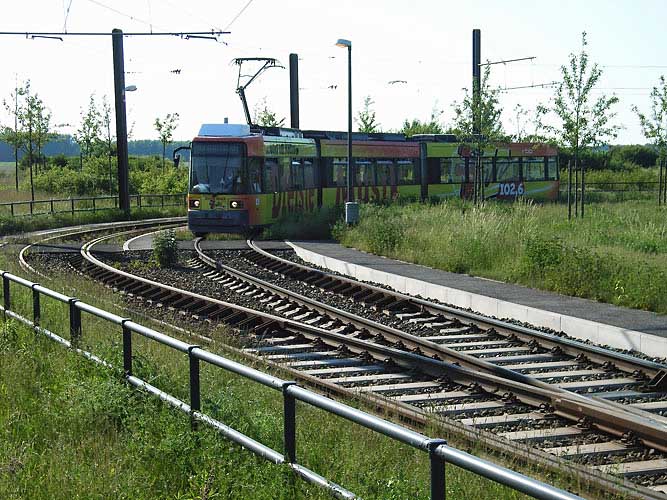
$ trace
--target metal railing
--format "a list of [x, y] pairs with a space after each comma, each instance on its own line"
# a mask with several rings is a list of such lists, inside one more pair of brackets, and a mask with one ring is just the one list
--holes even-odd
[[[202, 422], [219, 431], [223, 436], [275, 464], [285, 464], [298, 476], [327, 490], [336, 497], [348, 499], [357, 498], [355, 494], [321, 476], [297, 462], [296, 423], [296, 401], [300, 401], [427, 453], [430, 461], [430, 499], [445, 499], [445, 464], [449, 463], [539, 499], [556, 500], [574, 500], [580, 497], [448, 446], [444, 440], [432, 438], [315, 393], [299, 386], [294, 382], [281, 379], [202, 349], [199, 345], [189, 344], [127, 319], [1, 270], [3, 298], [1, 309], [5, 318], [13, 318], [106, 368], [117, 368], [94, 354], [80, 348], [82, 337], [82, 311], [118, 326], [122, 335], [123, 367], [124, 378], [131, 385], [149, 392], [174, 407], [189, 414], [193, 423]], [[283, 399], [283, 454], [235, 430], [201, 411], [200, 362], [224, 369], [282, 393]], [[185, 402], [133, 375], [133, 359], [132, 355], [133, 335], [139, 335], [187, 355], [189, 359], [189, 402]], [[69, 306], [69, 341], [62, 337], [40, 326], [42, 311], [40, 299], [44, 295]], [[32, 291], [32, 320], [12, 310], [12, 283]]]
[[[118, 209], [118, 196], [99, 196], [97, 197], [60, 198], [29, 201], [17, 201], [0, 203], [0, 215], [21, 216], [51, 215], [61, 213], [69, 213], [73, 215], [79, 212], [94, 212], [105, 210]], [[136, 208], [157, 208], [186, 206], [186, 194], [142, 194], [130, 195], [130, 206]]]

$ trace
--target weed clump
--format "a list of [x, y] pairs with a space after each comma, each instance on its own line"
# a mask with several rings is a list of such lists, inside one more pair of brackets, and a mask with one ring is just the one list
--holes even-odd
[[161, 268], [174, 264], [177, 260], [177, 242], [175, 232], [172, 228], [158, 233], [157, 233], [153, 239], [153, 258]]

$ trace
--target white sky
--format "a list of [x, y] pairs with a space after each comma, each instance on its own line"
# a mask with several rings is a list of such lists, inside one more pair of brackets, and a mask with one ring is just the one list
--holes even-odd
[[[276, 57], [287, 69], [269, 69], [246, 90], [251, 109], [263, 98], [289, 124], [289, 52], [299, 53], [301, 128], [346, 130], [347, 124], [347, 53], [333, 44], [340, 37], [353, 42], [353, 103], [355, 116], [367, 94], [373, 98], [378, 119], [384, 129], [398, 129], [406, 118], [427, 119], [435, 104], [446, 112], [441, 116], [445, 125], [452, 120], [451, 102], [463, 98], [462, 87], [470, 87], [472, 28], [482, 29], [482, 59], [492, 61], [535, 56], [535, 61], [493, 66], [492, 82], [500, 88], [551, 82], [559, 78], [559, 66], [567, 62], [568, 53], [579, 50], [581, 30], [588, 31], [590, 59], [600, 64], [605, 72], [595, 92], [619, 95], [617, 123], [623, 126], [616, 143], [645, 143], [631, 105], [648, 112], [650, 90], [667, 71], [667, 43], [663, 32], [667, 11], [666, 0], [469, 0], [465, 2], [426, 0], [409, 2], [393, 0], [280, 1], [252, 0], [246, 10], [232, 22], [249, 0], [3, 0], [2, 31], [63, 31], [66, 22], [67, 32], [151, 31], [195, 31], [230, 28], [231, 34], [222, 37], [226, 44], [205, 40], [182, 40], [174, 37], [124, 38], [126, 85], [135, 84], [139, 90], [127, 94], [128, 125], [134, 124], [133, 139], [158, 138], [152, 124], [156, 117], [177, 111], [181, 117], [175, 139], [192, 139], [201, 123], [222, 122], [224, 117], [237, 124], [245, 121], [236, 89], [237, 67], [229, 64], [234, 57]], [[86, 107], [90, 94], [107, 95], [113, 107], [113, 69], [110, 37], [66, 37], [63, 42], [14, 36], [0, 36], [3, 70], [0, 74], [0, 98], [9, 98], [16, 81], [28, 80], [53, 113], [52, 124], [71, 124], [58, 129], [69, 134], [79, 126], [81, 109]], [[502, 98], [506, 130], [513, 131], [512, 111], [517, 102], [529, 110], [552, 97], [553, 90], [538, 88], [507, 91]], [[10, 116], [1, 109], [0, 124], [9, 124]], [[388, 84], [393, 80], [407, 80], [407, 84]], [[179, 76], [168, 72], [180, 68]]]

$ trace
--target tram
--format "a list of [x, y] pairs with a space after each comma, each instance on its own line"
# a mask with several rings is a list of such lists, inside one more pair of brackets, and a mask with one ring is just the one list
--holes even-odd
[[[192, 142], [188, 197], [188, 226], [193, 233], [242, 232], [270, 225], [281, 217], [296, 212], [312, 212], [320, 207], [344, 204], [347, 196], [347, 134], [343, 132], [288, 129], [231, 124], [204, 124]], [[424, 135], [409, 137], [394, 133], [352, 133], [354, 200], [361, 202], [388, 202], [404, 197], [419, 199], [436, 198], [470, 198], [474, 193], [475, 172], [484, 172], [479, 193], [482, 197], [510, 200], [527, 198], [544, 201], [557, 199], [559, 186], [558, 150], [550, 145], [527, 143], [498, 144], [481, 152], [481, 168], [475, 168], [478, 159], [470, 148], [451, 135]]]

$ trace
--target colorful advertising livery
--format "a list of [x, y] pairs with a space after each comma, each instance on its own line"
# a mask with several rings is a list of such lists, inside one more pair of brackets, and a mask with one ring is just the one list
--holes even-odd
[[[269, 225], [282, 217], [295, 212], [314, 212], [318, 207], [341, 205], [347, 200], [347, 142], [345, 133], [320, 131], [300, 131], [292, 129], [262, 128], [253, 131], [246, 125], [215, 124], [202, 126], [198, 136], [192, 141], [188, 201], [188, 223], [190, 230], [197, 234], [216, 232], [242, 232]], [[400, 134], [358, 134], [352, 136], [354, 201], [365, 202], [389, 202], [400, 197], [424, 198], [470, 198], [473, 194], [476, 172], [482, 172], [481, 195], [485, 198], [511, 200], [526, 198], [547, 201], [558, 197], [558, 179], [557, 148], [540, 144], [514, 143], [489, 147], [477, 155], [450, 135], [426, 135], [407, 138]]]

